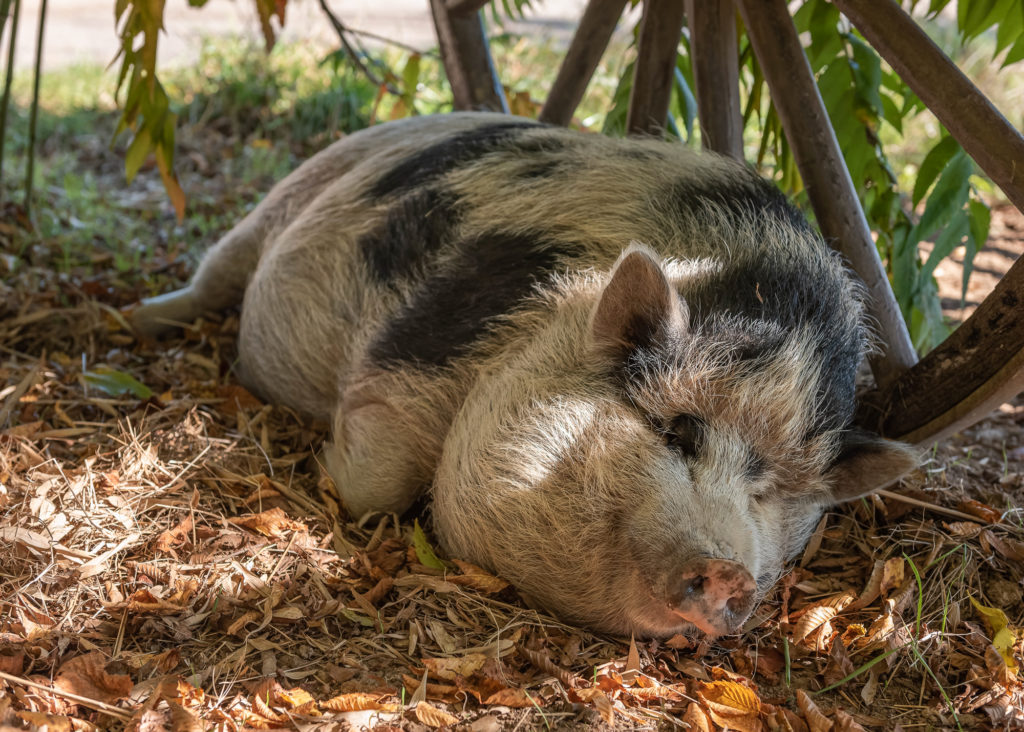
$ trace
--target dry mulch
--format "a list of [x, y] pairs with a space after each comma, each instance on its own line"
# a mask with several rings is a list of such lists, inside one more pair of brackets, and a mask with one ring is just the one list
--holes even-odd
[[[1024, 726], [1024, 438], [1024, 399], [937, 448], [925, 466], [890, 494], [829, 514], [798, 563], [760, 607], [741, 638], [630, 641], [570, 628], [526, 606], [505, 582], [455, 558], [437, 559], [415, 517], [376, 516], [359, 524], [346, 515], [315, 456], [327, 427], [252, 397], [232, 377], [237, 316], [196, 324], [175, 340], [146, 344], [135, 339], [118, 310], [138, 298], [141, 286], [106, 275], [58, 277], [46, 266], [47, 252], [37, 253], [38, 266], [14, 263], [8, 224], [0, 228], [0, 600], [0, 729], [349, 729], [419, 729], [454, 726], [477, 730], [559, 728], [793, 730], [924, 728], [1000, 729]], [[187, 268], [161, 249], [151, 268]]]

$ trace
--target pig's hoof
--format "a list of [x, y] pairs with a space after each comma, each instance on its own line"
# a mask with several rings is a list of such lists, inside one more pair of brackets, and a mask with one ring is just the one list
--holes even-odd
[[202, 313], [190, 288], [179, 290], [143, 300], [141, 304], [128, 311], [127, 317], [132, 326], [144, 336], [157, 337], [188, 325]]

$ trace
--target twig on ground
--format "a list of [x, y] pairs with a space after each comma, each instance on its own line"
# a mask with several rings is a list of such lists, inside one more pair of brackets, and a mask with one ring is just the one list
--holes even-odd
[[117, 717], [123, 720], [129, 720], [132, 716], [127, 711], [112, 705], [49, 686], [3, 672], [0, 672], [0, 678], [15, 683], [44, 691], [70, 699], [80, 704]]

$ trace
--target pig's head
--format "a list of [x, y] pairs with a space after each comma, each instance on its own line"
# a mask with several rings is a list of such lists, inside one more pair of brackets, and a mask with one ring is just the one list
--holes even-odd
[[[435, 518], [438, 534], [453, 555], [483, 564], [515, 583], [527, 597], [565, 619], [608, 631], [660, 637], [698, 629], [713, 635], [736, 633], [789, 559], [802, 548], [826, 506], [857, 498], [896, 479], [916, 464], [911, 449], [850, 428], [855, 370], [863, 348], [861, 305], [842, 267], [825, 252], [816, 265], [833, 279], [813, 285], [836, 289], [809, 310], [780, 274], [741, 263], [742, 275], [730, 274], [728, 265], [697, 261], [666, 263], [645, 247], [631, 246], [608, 274], [568, 283], [542, 314], [523, 314], [514, 324], [511, 346], [495, 357], [468, 396], [448, 438], [435, 483]], [[734, 291], [722, 295], [723, 276]]]

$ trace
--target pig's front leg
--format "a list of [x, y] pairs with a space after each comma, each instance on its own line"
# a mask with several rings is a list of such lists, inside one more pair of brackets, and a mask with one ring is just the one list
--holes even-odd
[[371, 511], [403, 513], [430, 487], [447, 426], [435, 403], [424, 395], [429, 395], [436, 384], [424, 383], [417, 387], [404, 378], [387, 374], [358, 380], [356, 385], [345, 389], [341, 402], [334, 415], [332, 441], [323, 448], [325, 464], [349, 513], [356, 519]]

